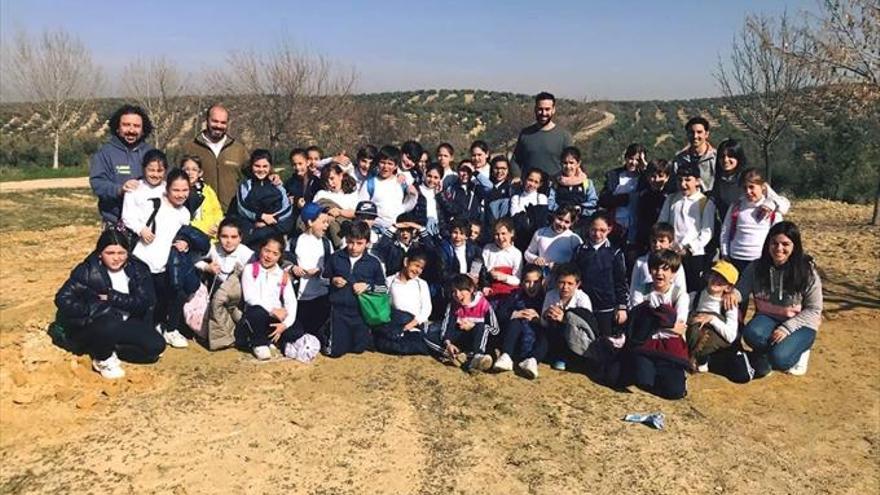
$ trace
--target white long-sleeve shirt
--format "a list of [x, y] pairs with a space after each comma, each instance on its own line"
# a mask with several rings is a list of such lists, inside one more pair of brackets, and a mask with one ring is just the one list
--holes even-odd
[[[748, 201], [745, 197], [740, 197], [728, 210], [723, 221], [720, 234], [720, 248], [722, 257], [729, 257], [739, 260], [752, 261], [760, 258], [764, 242], [769, 231], [772, 226], [782, 221], [782, 214], [774, 210], [778, 204], [765, 198], [756, 203]], [[764, 212], [763, 205], [770, 209], [771, 213]], [[733, 225], [733, 217], [736, 213], [736, 226]]]
[[131, 253], [149, 266], [151, 273], [161, 273], [165, 271], [170, 252], [175, 237], [180, 227], [190, 224], [190, 212], [185, 206], [175, 207], [164, 198], [155, 218], [156, 231], [154, 241], [146, 245], [142, 238]]
[[710, 295], [705, 289], [699, 293], [697, 304], [694, 309], [694, 313], [708, 313], [716, 315], [722, 315], [723, 319], [717, 316], [713, 316], [709, 323], [723, 339], [729, 343], [733, 343], [737, 336], [738, 332], [738, 308], [734, 305], [730, 310], [724, 311], [722, 305], [722, 298]]
[[165, 192], [165, 181], [156, 186], [152, 186], [141, 179], [138, 182], [138, 186], [135, 190], [125, 193], [123, 200], [123, 205], [121, 215], [122, 222], [128, 229], [132, 230], [135, 234], [139, 235], [145, 226], [154, 209], [152, 199], [161, 199]]
[[402, 280], [398, 272], [386, 278], [386, 286], [388, 287], [393, 307], [399, 310], [412, 314], [420, 325], [428, 321], [432, 310], [432, 304], [430, 292], [427, 282], [420, 278], [411, 279], [407, 281]]
[[535, 232], [527, 249], [523, 254], [526, 262], [533, 264], [538, 257], [555, 264], [570, 262], [574, 253], [583, 242], [581, 238], [575, 233], [567, 229], [561, 233], [557, 233], [550, 227], [544, 227]]
[[[269, 269], [263, 268], [258, 261], [245, 265], [241, 278], [242, 297], [245, 303], [250, 306], [259, 306], [269, 312], [283, 307], [287, 312], [287, 316], [282, 322], [286, 328], [292, 326], [296, 319], [297, 307], [297, 300], [290, 279], [284, 275], [284, 271], [277, 265]], [[254, 268], [255, 264], [257, 273], [254, 277]]]
[[490, 243], [483, 248], [482, 255], [484, 269], [488, 272], [498, 268], [509, 267], [512, 269], [512, 273], [504, 278], [504, 283], [511, 285], [519, 285], [522, 266], [522, 253], [512, 244], [503, 250], [494, 243]]
[[[316, 269], [320, 270], [313, 276], [306, 275], [300, 279], [299, 292], [299, 300], [312, 300], [325, 295], [329, 293], [329, 280], [322, 278], [323, 269], [327, 260], [325, 260], [324, 240], [304, 231], [296, 240], [295, 254], [298, 266], [305, 270], [310, 271]], [[332, 255], [333, 250], [331, 245], [329, 251]]]
[[649, 305], [653, 308], [658, 307], [663, 304], [670, 304], [676, 309], [676, 322], [686, 323], [688, 318], [690, 301], [688, 293], [678, 288], [674, 285], [670, 285], [668, 289], [663, 293], [653, 290], [653, 286], [645, 288], [635, 291], [633, 299], [633, 307], [637, 306], [645, 301], [649, 301]]
[[332, 201], [342, 209], [347, 210], [355, 210], [359, 199], [358, 192], [346, 193], [341, 191], [333, 192], [326, 190], [320, 190], [315, 195], [312, 201], [316, 203], [323, 199]]
[[252, 250], [244, 244], [240, 244], [233, 251], [228, 253], [218, 244], [212, 244], [207, 256], [208, 261], [199, 261], [195, 265], [199, 270], [206, 271], [211, 262], [217, 262], [220, 267], [220, 272], [216, 276], [220, 283], [224, 282], [235, 269], [237, 265], [243, 267], [249, 263], [254, 254]]
[[674, 244], [682, 248], [687, 248], [695, 256], [704, 255], [706, 246], [711, 240], [713, 233], [715, 213], [715, 204], [701, 192], [697, 191], [689, 196], [678, 193], [668, 196], [664, 202], [658, 218], [658, 222], [667, 222], [673, 226], [675, 233]]
[[[630, 288], [630, 309], [634, 308], [635, 293], [638, 291], [650, 291], [653, 281], [648, 264], [648, 257], [651, 255], [643, 255], [637, 259], [631, 275]], [[687, 286], [683, 268], [679, 267], [673, 278], [673, 285], [679, 287], [681, 291], [687, 293]]]
[[373, 186], [373, 192], [372, 196], [369, 189], [370, 179], [364, 181], [361, 186], [358, 195], [360, 201], [371, 201], [377, 206], [378, 216], [376, 222], [379, 226], [387, 228], [396, 223], [398, 215], [412, 210], [415, 206], [418, 195], [405, 194], [403, 187], [398, 181], [397, 176], [392, 176], [386, 179], [376, 177], [372, 180]]

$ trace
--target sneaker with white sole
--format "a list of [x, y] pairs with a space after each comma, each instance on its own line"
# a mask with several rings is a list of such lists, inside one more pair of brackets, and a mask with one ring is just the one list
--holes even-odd
[[186, 338], [177, 330], [173, 330], [171, 331], [165, 331], [163, 335], [165, 342], [170, 346], [174, 348], [184, 348], [188, 347], [188, 342]]
[[101, 374], [102, 377], [108, 379], [119, 379], [124, 377], [125, 373], [115, 352], [111, 354], [111, 356], [104, 360], [92, 360], [92, 366], [95, 371]]
[[254, 356], [259, 360], [263, 361], [271, 359], [271, 351], [268, 345], [262, 345], [253, 347], [252, 351]]
[[808, 349], [802, 353], [799, 359], [794, 366], [787, 370], [786, 373], [797, 376], [802, 376], [806, 374], [808, 368], [808, 364], [810, 355], [810, 350]]
[[525, 377], [529, 379], [534, 379], [538, 377], [538, 366], [537, 362], [535, 358], [527, 358], [519, 363], [519, 367]]
[[492, 370], [497, 371], [512, 371], [513, 367], [513, 363], [511, 358], [508, 354], [504, 353], [496, 359], [492, 367]]
[[479, 353], [474, 355], [470, 362], [469, 369], [473, 371], [485, 371], [489, 370], [492, 366], [492, 358], [488, 355]]

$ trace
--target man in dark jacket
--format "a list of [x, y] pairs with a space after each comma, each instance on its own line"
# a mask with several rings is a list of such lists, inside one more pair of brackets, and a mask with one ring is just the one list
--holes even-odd
[[124, 194], [137, 188], [138, 180], [142, 175], [142, 161], [145, 154], [154, 148], [146, 140], [152, 132], [153, 126], [145, 110], [137, 106], [123, 105], [109, 118], [109, 126], [113, 133], [110, 138], [90, 159], [89, 181], [93, 192], [98, 198], [98, 208], [105, 227], [115, 227], [120, 223], [122, 203]]
[[185, 144], [183, 150], [184, 154], [198, 156], [201, 160], [205, 183], [211, 186], [215, 191], [225, 212], [236, 193], [237, 186], [243, 174], [242, 170], [249, 158], [244, 144], [227, 134], [229, 119], [228, 111], [222, 105], [216, 104], [210, 107], [206, 113], [205, 129], [192, 141]]

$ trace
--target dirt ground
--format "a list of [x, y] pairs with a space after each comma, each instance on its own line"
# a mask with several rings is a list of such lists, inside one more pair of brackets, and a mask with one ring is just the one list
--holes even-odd
[[[213, 354], [193, 344], [186, 350], [169, 349], [156, 366], [126, 365], [126, 379], [109, 383], [90, 370], [88, 358], [73, 356], [53, 346], [45, 331], [54, 314], [52, 297], [72, 267], [91, 250], [98, 232], [93, 203], [86, 193], [0, 196], [0, 470], [0, 493], [307, 493], [311, 494], [436, 493], [781, 493], [879, 493], [880, 476], [880, 229], [865, 227], [870, 208], [823, 201], [796, 201], [791, 218], [802, 225], [808, 250], [817, 257], [825, 281], [826, 311], [806, 377], [777, 374], [745, 386], [709, 374], [690, 378], [688, 398], [672, 403], [635, 390], [622, 394], [594, 384], [580, 372], [559, 373], [542, 366], [540, 379], [530, 382], [510, 374], [470, 376], [426, 358], [400, 358], [371, 354], [334, 360], [321, 358], [309, 366], [281, 360], [258, 365], [250, 356], [231, 350]], [[665, 412], [668, 426], [662, 432], [620, 420], [627, 412]], [[36, 230], [22, 230], [31, 221]]]

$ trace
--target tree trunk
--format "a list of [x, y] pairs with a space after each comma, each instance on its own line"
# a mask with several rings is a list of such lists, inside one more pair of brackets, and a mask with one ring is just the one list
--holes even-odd
[[873, 216], [872, 225], [876, 226], [880, 226], [880, 183], [878, 183], [877, 191], [875, 196]]
[[762, 155], [765, 167], [765, 180], [767, 183], [772, 185], [771, 171], [771, 167], [769, 155], [770, 142], [762, 142], [761, 147]]
[[60, 133], [56, 130], [54, 138], [53, 168], [54, 169], [59, 169], [59, 157], [60, 137]]

